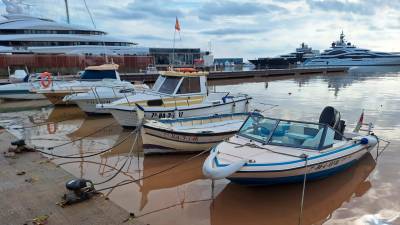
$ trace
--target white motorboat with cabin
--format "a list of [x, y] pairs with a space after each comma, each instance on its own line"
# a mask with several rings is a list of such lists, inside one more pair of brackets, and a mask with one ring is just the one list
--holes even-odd
[[37, 93], [45, 95], [51, 103], [56, 104], [67, 104], [68, 102], [63, 101], [63, 97], [76, 93], [85, 93], [91, 90], [96, 87], [119, 87], [132, 88], [131, 82], [121, 81], [118, 71], [117, 72], [119, 66], [116, 64], [104, 64], [99, 66], [90, 66], [85, 69], [81, 76], [79, 80], [69, 81], [53, 81], [51, 75], [48, 73], [43, 73], [41, 77], [41, 88], [36, 90]]
[[235, 113], [233, 114], [229, 114], [215, 115], [200, 117], [153, 120], [148, 120], [143, 124], [142, 135], [142, 141], [145, 153], [193, 152], [206, 150], [225, 139], [234, 135], [239, 129], [250, 113]]
[[238, 113], [247, 112], [249, 102], [252, 98], [246, 95], [233, 96], [226, 92], [209, 92], [207, 88], [207, 72], [191, 72], [165, 71], [160, 74], [152, 88], [148, 91], [124, 98], [109, 104], [97, 105], [97, 107], [101, 107], [109, 109], [114, 118], [124, 127], [135, 127], [141, 124], [143, 118], [148, 119], [177, 118], [183, 118], [205, 116], [219, 114]]
[[75, 104], [83, 111], [88, 114], [108, 114], [110, 113], [108, 109], [101, 107], [96, 107], [97, 104], [108, 104], [112, 102], [120, 99], [125, 98], [131, 95], [142, 92], [150, 87], [145, 84], [132, 84], [124, 82], [124, 85], [111, 87], [103, 86], [91, 88], [90, 91], [83, 93], [77, 93], [65, 96], [63, 100], [65, 102], [71, 102]]
[[[47, 99], [44, 95], [37, 93], [33, 91], [41, 87], [38, 80], [37, 79], [35, 74], [25, 74], [24, 77], [18, 76], [9, 77], [10, 81], [16, 81], [16, 83], [12, 83], [0, 86], [0, 99], [13, 100], [30, 100]], [[20, 75], [24, 75], [21, 72]]]
[[317, 66], [389, 66], [400, 65], [400, 54], [393, 53], [372, 51], [367, 49], [359, 48], [346, 41], [343, 31], [340, 36], [340, 40], [332, 43], [331, 48], [326, 50], [322, 53], [312, 58], [306, 60], [303, 64], [304, 67]]
[[363, 113], [354, 132], [344, 134], [345, 122], [340, 119], [340, 114], [332, 107], [326, 107], [321, 114], [319, 123], [297, 121], [269, 118], [252, 113], [235, 136], [215, 146], [204, 163], [203, 168], [204, 175], [212, 179], [219, 179], [226, 178], [235, 183], [254, 185], [265, 185], [303, 181], [305, 174], [308, 180], [318, 179], [332, 175], [347, 168], [367, 153], [371, 151], [379, 140], [368, 128], [368, 133], [363, 135], [358, 132], [362, 123]]

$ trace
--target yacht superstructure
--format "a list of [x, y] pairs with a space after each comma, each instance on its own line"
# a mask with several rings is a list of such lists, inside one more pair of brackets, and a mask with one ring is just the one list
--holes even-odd
[[304, 62], [303, 66], [387, 66], [400, 65], [400, 54], [372, 51], [367, 49], [359, 48], [349, 42], [346, 41], [343, 31], [340, 36], [340, 40], [332, 43], [331, 48], [326, 50], [321, 54], [309, 59]]
[[133, 55], [142, 54], [147, 51], [140, 48], [134, 47], [137, 43], [122, 40], [109, 36], [106, 32], [96, 29], [92, 29], [81, 26], [74, 25], [66, 23], [62, 23], [46, 18], [35, 17], [28, 14], [28, 12], [24, 12], [21, 2], [2, 0], [6, 7], [7, 14], [2, 16], [6, 19], [0, 21], [0, 53], [29, 53], [62, 54], [110, 55]]

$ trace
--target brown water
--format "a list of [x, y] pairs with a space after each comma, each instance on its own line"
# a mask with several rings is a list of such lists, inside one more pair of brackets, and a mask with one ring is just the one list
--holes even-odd
[[[217, 91], [229, 91], [233, 93], [246, 93], [254, 97], [253, 106], [269, 116], [293, 119], [317, 121], [319, 115], [324, 106], [331, 105], [337, 108], [347, 122], [349, 130], [354, 126], [362, 110], [365, 109], [365, 122], [374, 122], [376, 135], [393, 142], [376, 163], [374, 159], [375, 152], [363, 158], [359, 163], [347, 170], [334, 176], [307, 184], [302, 224], [400, 224], [400, 200], [397, 189], [400, 188], [399, 175], [400, 147], [400, 68], [377, 68], [369, 67], [350, 71], [349, 74], [340, 75], [288, 77], [277, 79], [238, 80], [211, 82]], [[205, 155], [164, 173], [105, 192], [112, 201], [138, 216], [140, 220], [152, 225], [175, 224], [202, 224], [206, 225], [245, 224], [298, 224], [300, 203], [301, 184], [297, 184], [262, 187], [248, 187], [231, 184], [226, 180], [215, 181], [213, 191], [211, 181], [202, 177], [201, 168]], [[87, 117], [76, 107], [44, 108], [2, 113], [0, 120], [24, 121], [25, 126], [36, 126], [22, 133], [33, 145], [49, 147], [77, 140], [73, 143], [53, 149], [54, 154], [73, 156], [94, 153], [107, 149], [121, 142], [118, 146], [100, 155], [84, 159], [54, 159], [55, 162], [76, 176], [90, 179], [96, 182], [101, 182], [113, 177], [117, 170], [124, 165], [122, 172], [109, 182], [95, 186], [101, 188], [151, 175], [182, 161], [191, 155], [142, 156], [140, 137], [127, 136], [130, 132], [119, 127], [110, 116]], [[82, 138], [105, 126], [108, 127], [86, 138]], [[44, 122], [52, 122], [42, 126], [38, 126]], [[279, 106], [273, 108], [265, 103]]]

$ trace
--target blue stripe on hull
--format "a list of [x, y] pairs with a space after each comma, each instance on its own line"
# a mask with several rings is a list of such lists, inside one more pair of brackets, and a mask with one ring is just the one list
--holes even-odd
[[[302, 182], [305, 176], [301, 175], [297, 175], [297, 176], [286, 177], [272, 178], [234, 178], [230, 177], [228, 178], [231, 182], [239, 184], [248, 185], [273, 185], [278, 184], [291, 183]], [[347, 163], [337, 167], [322, 171], [313, 173], [307, 174], [307, 181], [315, 180], [325, 178], [345, 170], [358, 161], [354, 160]]]
[[33, 93], [28, 90], [0, 90], [0, 95], [7, 95], [22, 94], [35, 94]]

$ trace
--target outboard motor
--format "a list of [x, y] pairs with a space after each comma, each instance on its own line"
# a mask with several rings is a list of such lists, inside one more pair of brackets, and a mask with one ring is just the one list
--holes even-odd
[[327, 124], [328, 125], [335, 129], [335, 130], [339, 132], [339, 134], [337, 133], [335, 133], [335, 138], [336, 140], [340, 140], [342, 139], [341, 134], [342, 136], [344, 131], [346, 124], [345, 126], [345, 121], [341, 120], [340, 112], [331, 106], [328, 106], [324, 108], [321, 114], [319, 119], [319, 123]]

